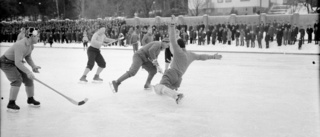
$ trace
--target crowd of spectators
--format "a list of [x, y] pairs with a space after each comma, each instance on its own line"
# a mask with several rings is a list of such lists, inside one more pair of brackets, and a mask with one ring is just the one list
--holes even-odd
[[[277, 22], [276, 20], [272, 23], [261, 24], [255, 23], [240, 23], [232, 24], [228, 23], [220, 24], [210, 24], [206, 27], [202, 24], [190, 26], [184, 25], [178, 25], [177, 29], [180, 31], [180, 37], [188, 44], [196, 44], [200, 46], [205, 45], [215, 45], [219, 43], [224, 44], [240, 46], [245, 46], [249, 48], [255, 48], [256, 44], [260, 48], [264, 47], [269, 48], [270, 42], [276, 41], [278, 46], [287, 45], [293, 45], [297, 43], [300, 50], [304, 44], [305, 36], [309, 44], [313, 41], [317, 44], [319, 44], [319, 23], [318, 21], [312, 25], [308, 25], [307, 27], [301, 26], [287, 22]], [[46, 43], [49, 39], [56, 43], [81, 43], [85, 32], [90, 42], [91, 37], [97, 28], [102, 26], [106, 26], [106, 36], [117, 40], [120, 36], [125, 38], [113, 44], [123, 46], [131, 45], [131, 36], [133, 33], [139, 35], [139, 40], [142, 46], [144, 45], [144, 36], [148, 34], [148, 41], [158, 41], [168, 36], [167, 28], [167, 24], [164, 23], [160, 25], [148, 25], [148, 24], [137, 26], [133, 26], [126, 24], [125, 20], [117, 19], [112, 20], [94, 20], [86, 21], [82, 20], [72, 21], [60, 21], [38, 22], [10, 23], [1, 23], [0, 42], [15, 42], [19, 33], [21, 28], [26, 27], [35, 27], [40, 29], [40, 42]]]

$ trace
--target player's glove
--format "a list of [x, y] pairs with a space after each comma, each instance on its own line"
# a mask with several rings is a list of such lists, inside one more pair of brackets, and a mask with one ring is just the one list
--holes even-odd
[[155, 60], [152, 60], [153, 65], [155, 66], [159, 66], [157, 59], [153, 59]]
[[38, 73], [39, 73], [39, 69], [41, 69], [41, 67], [40, 66], [36, 66], [32, 68], [33, 72]]

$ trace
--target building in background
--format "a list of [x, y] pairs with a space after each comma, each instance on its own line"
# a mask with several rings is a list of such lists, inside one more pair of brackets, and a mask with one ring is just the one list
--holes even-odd
[[189, 13], [190, 15], [190, 11], [194, 10], [199, 9], [199, 15], [207, 14], [208, 15], [228, 15], [232, 14], [243, 15], [250, 15], [259, 13], [264, 12], [268, 11], [267, 10], [270, 6], [270, 1], [268, 0], [189, 0]]

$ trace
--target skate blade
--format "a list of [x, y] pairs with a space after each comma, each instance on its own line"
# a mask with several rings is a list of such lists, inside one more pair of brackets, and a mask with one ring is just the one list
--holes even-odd
[[87, 82], [83, 81], [79, 81], [78, 84], [87, 84]]
[[110, 88], [113, 93], [116, 93], [114, 88], [112, 82], [109, 82], [109, 84]]
[[98, 84], [103, 83], [103, 81], [93, 80], [92, 83], [94, 83]]
[[150, 87], [146, 88], [143, 89], [145, 90], [152, 90], [152, 88]]
[[40, 106], [41, 105], [37, 105], [29, 104], [29, 107], [35, 108], [39, 108]]
[[19, 111], [20, 110], [10, 109], [8, 107], [7, 112], [12, 113], [18, 113]]

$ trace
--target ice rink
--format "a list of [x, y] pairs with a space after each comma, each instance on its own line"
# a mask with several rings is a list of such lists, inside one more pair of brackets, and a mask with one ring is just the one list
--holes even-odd
[[[87, 60], [86, 52], [79, 48], [35, 48], [33, 52], [33, 59], [36, 64], [41, 66], [40, 73], [34, 75], [39, 79], [64, 94], [78, 101], [88, 98], [88, 102], [82, 106], [74, 105], [50, 89], [35, 81], [35, 99], [41, 102], [41, 108], [32, 108], [27, 105], [27, 96], [22, 85], [17, 101], [20, 108], [20, 113], [8, 113], [6, 107], [8, 102], [10, 83], [1, 71], [1, 116], [1, 137], [316, 137], [320, 137], [319, 82], [319, 55], [265, 54], [233, 53], [219, 53], [223, 56], [222, 60], [195, 61], [190, 66], [183, 79], [179, 92], [183, 93], [185, 97], [181, 104], [177, 105], [173, 99], [155, 94], [152, 90], [144, 90], [143, 87], [147, 77], [147, 72], [140, 69], [136, 76], [128, 79], [120, 85], [118, 94], [112, 93], [107, 82], [116, 79], [130, 68], [133, 53], [131, 50], [104, 49], [100, 51], [108, 64], [100, 76], [105, 81], [100, 84], [91, 82], [96, 70], [97, 66], [86, 76], [89, 81], [86, 85], [77, 83], [85, 68]], [[159, 59], [160, 64], [164, 69], [164, 52], [160, 52]], [[152, 84], [158, 83], [162, 75], [158, 73], [153, 80]], [[1, 47], [1, 55], [9, 47]], [[205, 52], [205, 54], [214, 54], [214, 52]]]

